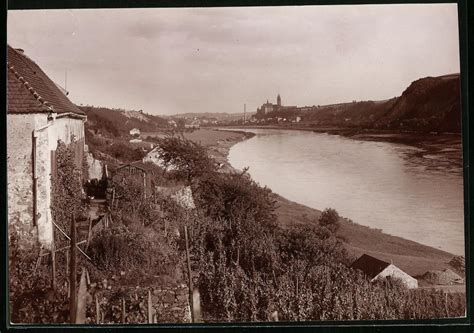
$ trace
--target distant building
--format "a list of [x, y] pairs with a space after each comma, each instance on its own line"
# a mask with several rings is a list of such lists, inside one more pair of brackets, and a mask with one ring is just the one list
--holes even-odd
[[170, 120], [168, 121], [168, 125], [169, 125], [173, 127], [177, 127], [177, 125], [176, 121], [172, 120]]
[[139, 136], [141, 132], [140, 131], [138, 128], [135, 128], [131, 129], [129, 133], [131, 134], [129, 135], [135, 136]]
[[142, 139], [140, 138], [132, 138], [134, 139], [130, 139], [129, 142], [132, 143], [141, 143], [142, 141]]
[[282, 101], [280, 94], [278, 94], [277, 97], [277, 104], [273, 104], [268, 101], [268, 98], [267, 100], [261, 107], [257, 108], [257, 115], [261, 116], [266, 115], [271, 112], [278, 111], [288, 111], [294, 109], [296, 110], [298, 108], [295, 106], [283, 106]]
[[352, 268], [361, 270], [363, 272], [369, 277], [371, 282], [389, 277], [399, 279], [406, 287], [411, 289], [418, 288], [418, 282], [417, 280], [394, 265], [381, 260], [366, 254], [364, 254], [355, 261], [351, 266]]

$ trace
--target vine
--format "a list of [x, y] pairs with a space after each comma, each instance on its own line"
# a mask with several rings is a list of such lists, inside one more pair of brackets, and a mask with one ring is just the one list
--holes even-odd
[[[51, 210], [53, 221], [61, 227], [64, 231], [68, 232], [70, 228], [70, 223], [73, 213], [77, 221], [86, 216], [86, 208], [83, 203], [84, 195], [83, 189], [84, 169], [84, 161], [80, 167], [76, 165], [74, 157], [74, 145], [66, 145], [62, 140], [58, 140], [58, 146], [56, 152], [56, 175], [52, 177], [52, 191]], [[57, 240], [65, 238], [63, 237], [58, 237]]]

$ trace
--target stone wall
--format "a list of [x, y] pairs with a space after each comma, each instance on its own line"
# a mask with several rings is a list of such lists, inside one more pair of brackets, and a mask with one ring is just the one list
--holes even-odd
[[43, 114], [7, 114], [7, 185], [8, 207], [8, 225], [9, 235], [15, 231], [18, 233], [20, 247], [31, 245], [37, 240], [37, 230], [33, 224], [33, 130], [47, 123], [47, 117]]
[[[93, 285], [92, 289], [88, 292], [92, 295], [91, 299], [97, 299], [97, 303], [99, 307], [100, 316], [99, 320], [101, 324], [121, 323], [136, 324], [144, 324], [148, 323], [148, 296], [150, 291], [151, 297], [152, 313], [153, 323], [191, 323], [191, 316], [189, 302], [189, 290], [186, 284], [181, 284], [177, 286], [164, 288], [140, 287], [120, 287], [118, 291], [115, 287], [109, 286], [105, 281]], [[88, 321], [90, 323], [96, 322], [97, 312], [95, 309], [95, 302], [91, 302]], [[125, 321], [122, 317], [122, 309], [123, 301], [125, 304]]]

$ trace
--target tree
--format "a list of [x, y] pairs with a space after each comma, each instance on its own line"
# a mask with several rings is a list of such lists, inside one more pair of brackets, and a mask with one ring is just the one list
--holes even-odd
[[326, 227], [328, 229], [332, 232], [334, 233], [339, 229], [340, 225], [339, 219], [339, 215], [336, 210], [331, 208], [328, 208], [324, 210], [319, 218], [319, 222], [320, 226]]
[[208, 156], [207, 151], [203, 146], [190, 140], [176, 136], [167, 136], [159, 141], [157, 149], [165, 167], [166, 168], [172, 167], [176, 172], [177, 177], [185, 180], [190, 183], [193, 178], [201, 176], [209, 172], [215, 171], [216, 167], [212, 159]]

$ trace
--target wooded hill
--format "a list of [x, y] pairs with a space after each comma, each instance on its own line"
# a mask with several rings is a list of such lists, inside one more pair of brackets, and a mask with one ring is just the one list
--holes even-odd
[[108, 137], [116, 137], [128, 134], [131, 129], [136, 128], [146, 132], [152, 132], [168, 126], [168, 122], [163, 118], [138, 111], [131, 111], [120, 109], [115, 109], [103, 107], [87, 106], [78, 106], [81, 110], [85, 112], [87, 116], [86, 129], [93, 131], [93, 133], [102, 135]]
[[365, 101], [322, 106], [309, 111], [292, 110], [268, 113], [266, 117], [289, 117], [297, 115], [302, 116], [302, 122], [307, 125], [345, 127], [352, 127], [364, 129], [382, 129], [421, 132], [461, 132], [460, 83], [460, 74], [453, 74], [437, 77], [430, 77], [422, 78], [411, 83], [409, 87], [398, 97], [383, 101]]

